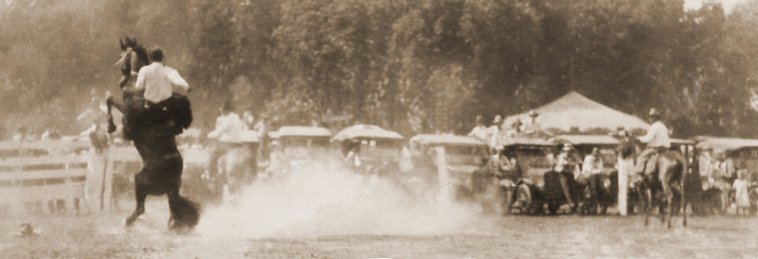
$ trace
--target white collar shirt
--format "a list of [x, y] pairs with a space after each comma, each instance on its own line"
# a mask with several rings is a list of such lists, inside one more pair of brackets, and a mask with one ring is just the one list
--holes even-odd
[[647, 144], [648, 147], [653, 148], [670, 148], [670, 139], [668, 129], [661, 121], [657, 121], [652, 124], [648, 130], [646, 135], [639, 138], [640, 141]]
[[232, 143], [242, 143], [242, 132], [245, 128], [244, 123], [240, 118], [238, 114], [233, 112], [226, 115], [219, 117], [216, 122], [216, 128], [211, 132], [208, 135], [209, 138], [217, 138], [219, 142]]
[[186, 91], [189, 90], [189, 85], [179, 74], [176, 70], [170, 67], [166, 66], [159, 62], [154, 62], [149, 65], [142, 67], [139, 71], [135, 85], [136, 88], [145, 88], [144, 95], [145, 99], [153, 103], [157, 103], [169, 99], [172, 94], [172, 85], [174, 85], [182, 88]]

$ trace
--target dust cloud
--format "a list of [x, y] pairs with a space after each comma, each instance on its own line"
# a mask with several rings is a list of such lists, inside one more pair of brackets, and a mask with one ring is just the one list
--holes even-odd
[[281, 179], [262, 179], [239, 194], [231, 198], [226, 204], [207, 208], [196, 231], [202, 235], [218, 235], [250, 238], [273, 237], [308, 237], [338, 235], [428, 235], [458, 233], [470, 228], [471, 224], [481, 225], [485, 221], [476, 207], [439, 198], [438, 190], [431, 189], [422, 191], [417, 188], [404, 188], [390, 180], [360, 175], [342, 170], [326, 168], [322, 166], [301, 170]]

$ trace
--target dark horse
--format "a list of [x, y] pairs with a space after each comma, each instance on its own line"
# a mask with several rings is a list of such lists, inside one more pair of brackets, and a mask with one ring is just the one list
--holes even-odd
[[[125, 86], [122, 90], [123, 103], [116, 102], [111, 96], [107, 102], [109, 111], [113, 106], [124, 113], [124, 135], [132, 140], [143, 161], [143, 167], [135, 176], [135, 185], [136, 207], [134, 212], [125, 219], [125, 224], [130, 227], [145, 210], [144, 206], [146, 195], [168, 195], [170, 214], [169, 224], [171, 229], [182, 231], [191, 229], [199, 223], [200, 211], [200, 205], [180, 195], [181, 177], [183, 170], [183, 159], [177, 148], [175, 137], [190, 125], [192, 118], [189, 101], [183, 96], [174, 94], [164, 111], [150, 111], [145, 108], [144, 90]], [[130, 73], [129, 69], [121, 72]]]
[[[653, 205], [657, 204], [659, 208], [659, 216], [662, 222], [665, 220], [667, 229], [671, 227], [671, 222], [672, 214], [681, 209], [677, 206], [675, 209], [675, 204], [682, 206], [686, 206], [685, 184], [685, 179], [688, 165], [683, 155], [680, 152], [669, 150], [658, 153], [657, 161], [653, 163], [648, 163], [648, 167], [655, 165], [655, 169], [646, 168], [644, 176], [637, 185], [637, 191], [643, 203], [643, 208], [645, 215], [645, 225], [649, 224], [649, 217], [652, 212]], [[685, 210], [683, 213], [683, 226], [687, 225], [687, 215]], [[681, 196], [681, 201], [675, 203], [675, 194]], [[658, 198], [662, 193], [663, 199]], [[666, 211], [664, 205], [666, 205], [668, 210]]]
[[143, 167], [134, 178], [135, 186], [136, 206], [135, 211], [124, 221], [128, 227], [145, 211], [144, 204], [147, 195], [167, 195], [171, 214], [170, 226], [172, 229], [183, 230], [190, 229], [198, 223], [200, 214], [200, 206], [180, 195], [181, 177], [183, 170], [183, 159], [177, 148], [174, 136], [189, 125], [175, 122], [187, 121], [186, 115], [192, 116], [190, 111], [181, 112], [184, 107], [189, 107], [188, 101], [179, 96], [174, 97], [174, 105], [169, 106], [168, 113], [175, 113], [176, 118], [165, 120], [153, 121], [154, 117], [148, 117], [144, 106], [143, 91], [127, 87], [123, 92], [124, 96], [123, 106], [109, 100], [109, 104], [122, 110], [126, 118], [132, 119], [125, 127], [131, 127], [133, 142], [143, 161]]

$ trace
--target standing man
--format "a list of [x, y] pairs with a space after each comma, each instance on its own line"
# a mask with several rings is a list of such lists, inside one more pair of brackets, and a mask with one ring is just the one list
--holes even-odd
[[618, 133], [622, 138], [621, 143], [619, 144], [617, 152], [619, 156], [617, 165], [618, 169], [618, 209], [620, 216], [627, 216], [627, 196], [629, 175], [634, 169], [634, 162], [635, 146], [627, 132], [622, 130]]
[[661, 114], [654, 108], [652, 108], [649, 113], [649, 118], [652, 123], [645, 136], [639, 138], [640, 141], [647, 144], [646, 149], [641, 153], [637, 162], [636, 173], [644, 176], [647, 170], [647, 163], [654, 167], [654, 163], [648, 163], [648, 160], [655, 155], [670, 148], [670, 138], [668, 129], [661, 119]]
[[495, 150], [495, 149], [498, 145], [499, 140], [498, 140], [500, 133], [500, 128], [499, 130], [500, 125], [503, 121], [502, 116], [498, 115], [496, 115], [493, 120], [492, 124], [488, 129], [489, 138], [488, 141], [488, 145], [490, 146], [491, 150]]
[[215, 129], [206, 136], [209, 138], [217, 140], [216, 146], [210, 157], [209, 166], [209, 170], [216, 175], [217, 171], [217, 165], [219, 158], [234, 146], [234, 144], [242, 143], [242, 132], [246, 126], [238, 114], [234, 110], [234, 106], [230, 101], [226, 101], [221, 109], [222, 115], [217, 118]]

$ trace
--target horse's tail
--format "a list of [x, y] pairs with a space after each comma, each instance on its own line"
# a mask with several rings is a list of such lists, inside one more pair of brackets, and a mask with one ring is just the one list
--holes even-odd
[[200, 218], [201, 209], [202, 209], [201, 205], [182, 196], [177, 194], [169, 199], [169, 207], [171, 212], [171, 216], [173, 220], [173, 224], [172, 228], [179, 229], [191, 229], [195, 227], [198, 223]]

